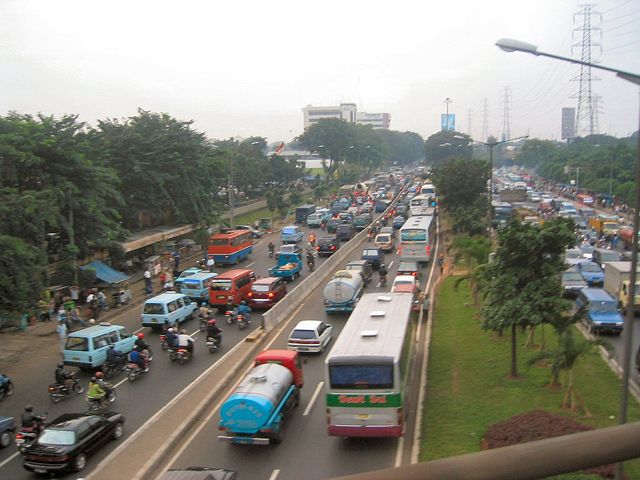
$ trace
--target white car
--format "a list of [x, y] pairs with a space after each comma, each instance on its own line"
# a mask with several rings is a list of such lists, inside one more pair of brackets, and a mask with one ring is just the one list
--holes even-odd
[[331, 340], [333, 327], [329, 324], [315, 320], [305, 320], [298, 323], [291, 333], [288, 340], [287, 349], [302, 352], [313, 352], [322, 353]]
[[400, 293], [409, 293], [416, 294], [419, 290], [419, 282], [414, 275], [397, 275], [394, 280], [391, 288], [391, 292]]

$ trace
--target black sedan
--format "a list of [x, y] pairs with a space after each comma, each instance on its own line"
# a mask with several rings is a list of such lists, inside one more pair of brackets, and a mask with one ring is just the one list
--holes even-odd
[[336, 235], [328, 237], [322, 237], [318, 238], [317, 243], [316, 249], [319, 256], [329, 256], [336, 252], [340, 247], [340, 243]]
[[51, 422], [47, 426], [34, 442], [25, 448], [22, 453], [24, 458], [24, 469], [40, 474], [48, 474], [66, 471], [80, 471], [86, 466], [87, 456], [112, 439], [119, 439], [123, 434], [124, 415], [113, 412], [103, 414], [75, 413], [64, 414]]

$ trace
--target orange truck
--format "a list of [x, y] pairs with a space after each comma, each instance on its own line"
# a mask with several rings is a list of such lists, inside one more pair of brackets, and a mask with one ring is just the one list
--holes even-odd
[[589, 219], [589, 226], [593, 229], [599, 234], [610, 235], [617, 235], [620, 228], [618, 221], [618, 217], [614, 215], [599, 215], [596, 217]]

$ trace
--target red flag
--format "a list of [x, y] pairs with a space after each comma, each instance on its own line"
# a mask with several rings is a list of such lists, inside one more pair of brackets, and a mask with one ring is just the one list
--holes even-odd
[[275, 153], [277, 155], [278, 155], [282, 153], [284, 149], [285, 145], [285, 143], [283, 142], [276, 148]]

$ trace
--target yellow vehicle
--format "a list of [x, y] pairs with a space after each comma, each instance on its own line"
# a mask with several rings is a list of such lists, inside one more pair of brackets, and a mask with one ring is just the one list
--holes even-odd
[[611, 215], [599, 215], [596, 217], [589, 219], [589, 227], [595, 230], [598, 234], [613, 235], [617, 234], [620, 228], [617, 216]]

